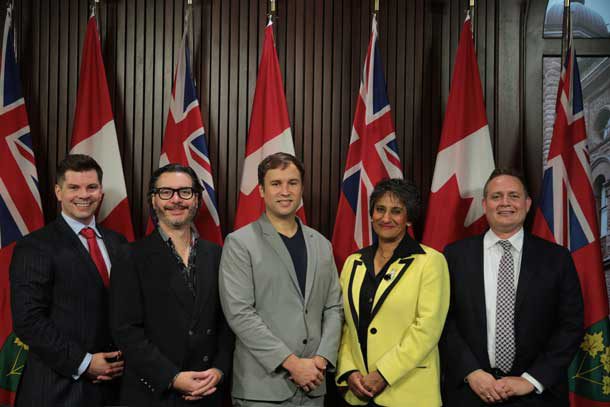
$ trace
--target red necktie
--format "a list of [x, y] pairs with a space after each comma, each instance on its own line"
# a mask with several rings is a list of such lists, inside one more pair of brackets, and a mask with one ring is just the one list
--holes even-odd
[[108, 271], [100, 249], [97, 241], [95, 232], [92, 228], [86, 227], [81, 230], [80, 234], [86, 238], [90, 254], [99, 274], [103, 281], [105, 287], [109, 287], [109, 280]]

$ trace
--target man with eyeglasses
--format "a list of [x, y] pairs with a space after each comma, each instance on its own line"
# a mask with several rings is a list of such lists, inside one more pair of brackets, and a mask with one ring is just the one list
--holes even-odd
[[229, 373], [234, 339], [221, 310], [218, 295], [218, 271], [221, 248], [200, 238], [193, 223], [202, 200], [203, 189], [195, 173], [191, 168], [176, 164], [169, 164], [153, 172], [149, 186], [149, 203], [156, 228], [150, 235], [129, 246], [113, 272], [111, 286], [111, 325], [116, 343], [123, 352], [126, 364], [121, 395], [121, 403], [130, 406], [219, 406], [222, 400], [221, 391], [222, 378]]

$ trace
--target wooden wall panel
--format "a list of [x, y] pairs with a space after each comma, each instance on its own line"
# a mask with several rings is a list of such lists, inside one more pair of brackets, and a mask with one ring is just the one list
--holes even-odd
[[[305, 203], [309, 223], [330, 238], [351, 131], [354, 110], [369, 34], [374, 0], [279, 0], [274, 29], [297, 156], [304, 160], [307, 169]], [[142, 235], [147, 217], [146, 189], [151, 172], [157, 167], [169, 104], [173, 73], [184, 25], [184, 13], [188, 6], [184, 0], [102, 0], [97, 10], [105, 64], [136, 235]], [[379, 41], [404, 173], [419, 185], [426, 202], [429, 189], [458, 40], [468, 0], [383, 0], [378, 18]], [[267, 2], [263, 0], [194, 0], [189, 28], [192, 63], [214, 173], [223, 233], [231, 231], [235, 212], [250, 114], [266, 22]], [[52, 189], [56, 163], [67, 154], [73, 121], [81, 53], [90, 2], [86, 0], [20, 0], [15, 9], [19, 58], [37, 158], [46, 219], [57, 214]], [[525, 160], [522, 109], [522, 61], [525, 0], [479, 0], [475, 16], [476, 43], [494, 148], [498, 164], [522, 166]]]

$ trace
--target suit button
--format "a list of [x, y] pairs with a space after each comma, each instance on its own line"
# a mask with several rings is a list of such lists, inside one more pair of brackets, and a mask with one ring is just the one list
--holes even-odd
[[371, 328], [370, 332], [371, 334], [375, 334], [377, 333], [377, 329], [375, 328]]
[[189, 336], [193, 336], [194, 334], [195, 333], [191, 330], [188, 331]]
[[203, 360], [203, 362], [207, 363], [209, 360], [209, 359], [208, 355], [204, 355]]
[[206, 335], [211, 335], [213, 334], [213, 330], [211, 329], [207, 329], [206, 331]]
[[305, 344], [309, 343], [308, 342], [307, 339], [303, 339], [302, 343]]

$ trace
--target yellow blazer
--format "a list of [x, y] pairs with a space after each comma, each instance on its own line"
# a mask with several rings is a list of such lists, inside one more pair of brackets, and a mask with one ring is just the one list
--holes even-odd
[[[406, 236], [399, 248], [405, 243], [410, 250], [400, 252], [409, 256], [399, 258], [390, 265], [376, 292], [373, 304], [371, 322], [368, 328], [367, 347], [367, 371], [358, 338], [357, 326], [360, 289], [367, 269], [362, 259], [364, 251], [376, 249], [370, 246], [348, 257], [340, 277], [345, 315], [336, 376], [338, 385], [343, 387], [347, 384], [343, 375], [351, 370], [358, 370], [364, 375], [371, 371], [378, 370], [389, 384], [374, 400], [376, 404], [389, 407], [417, 406], [422, 407], [442, 405], [440, 393], [440, 369], [438, 344], [448, 310], [450, 290], [447, 264], [442, 254], [433, 249], [415, 242]], [[363, 405], [368, 402], [358, 398], [349, 390], [344, 397], [351, 405]]]

